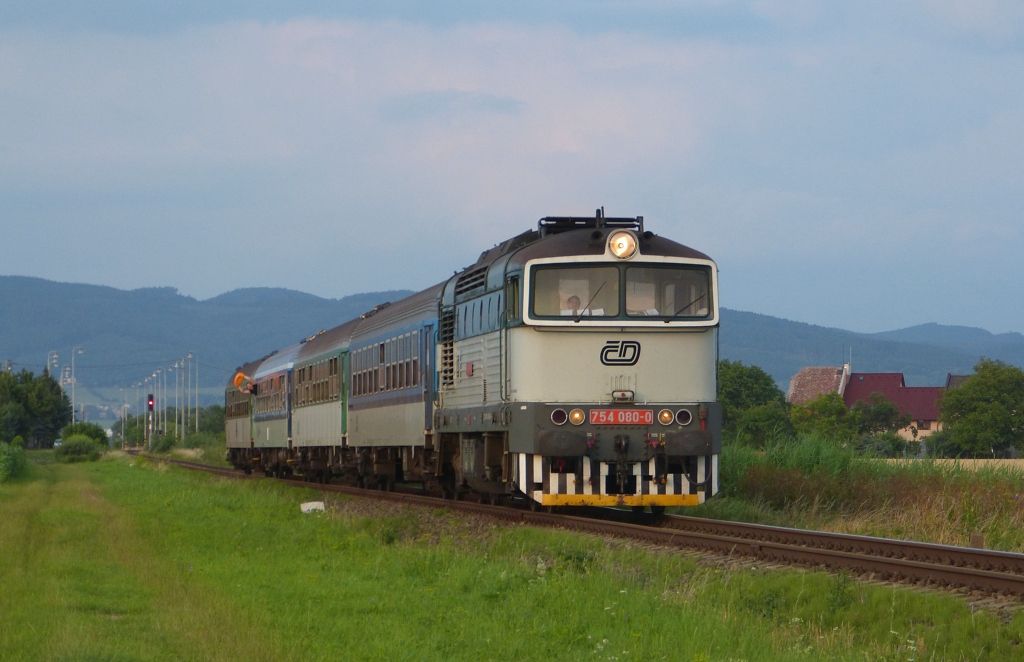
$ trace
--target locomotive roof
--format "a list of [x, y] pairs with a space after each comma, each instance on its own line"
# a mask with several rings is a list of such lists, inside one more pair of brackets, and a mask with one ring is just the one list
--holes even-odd
[[501, 288], [507, 274], [522, 270], [528, 261], [540, 258], [568, 256], [601, 256], [605, 254], [608, 235], [616, 230], [627, 229], [636, 232], [640, 254], [709, 260], [709, 256], [685, 245], [644, 230], [643, 217], [629, 218], [606, 218], [600, 209], [595, 217], [545, 217], [538, 220], [538, 230], [530, 230], [506, 240], [483, 252], [475, 263], [456, 273], [448, 282], [451, 286], [445, 293], [445, 303], [473, 295], [479, 292]]

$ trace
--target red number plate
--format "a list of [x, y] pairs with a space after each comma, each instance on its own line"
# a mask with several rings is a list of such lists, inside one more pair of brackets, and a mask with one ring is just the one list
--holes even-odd
[[653, 410], [629, 409], [591, 409], [589, 413], [589, 422], [593, 425], [649, 425], [653, 424], [654, 417]]

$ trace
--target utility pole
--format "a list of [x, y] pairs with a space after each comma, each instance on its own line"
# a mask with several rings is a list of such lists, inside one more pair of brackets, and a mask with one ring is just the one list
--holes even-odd
[[180, 409], [178, 397], [179, 393], [179, 378], [180, 376], [179, 363], [175, 362], [171, 369], [174, 371], [175, 379], [174, 391], [175, 397], [175, 414], [174, 418], [176, 427], [175, 434], [176, 439], [181, 440], [181, 426], [179, 425], [180, 413]]
[[199, 398], [199, 363], [196, 358], [195, 365], [195, 386], [196, 408], [196, 419], [195, 430], [197, 434], [199, 431], [199, 415], [200, 411]]
[[76, 419], [76, 388], [75, 361], [76, 355], [84, 353], [84, 349], [79, 346], [72, 347], [71, 368], [72, 403], [72, 424], [74, 424]]

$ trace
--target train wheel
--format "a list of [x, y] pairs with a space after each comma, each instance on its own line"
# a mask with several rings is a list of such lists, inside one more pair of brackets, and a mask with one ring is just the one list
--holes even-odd
[[652, 515], [659, 517], [664, 516], [666, 507], [662, 505], [651, 505], [651, 511]]

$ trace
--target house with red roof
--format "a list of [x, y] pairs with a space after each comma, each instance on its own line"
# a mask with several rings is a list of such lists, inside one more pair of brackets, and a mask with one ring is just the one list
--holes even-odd
[[848, 363], [839, 368], [832, 366], [815, 366], [802, 368], [791, 380], [786, 395], [787, 401], [792, 404], [804, 404], [827, 393], [843, 394], [850, 375], [850, 367]]
[[858, 402], [867, 402], [873, 393], [879, 393], [894, 405], [904, 415], [910, 417], [910, 424], [899, 432], [900, 436], [910, 440], [923, 438], [942, 428], [939, 419], [939, 404], [945, 387], [914, 387], [906, 386], [903, 373], [852, 373], [842, 396], [847, 407], [852, 407]]
[[793, 404], [804, 404], [827, 393], [838, 393], [848, 408], [852, 408], [857, 402], [868, 402], [874, 393], [880, 394], [893, 404], [902, 414], [910, 418], [910, 424], [898, 432], [901, 437], [910, 440], [921, 439], [942, 428], [939, 419], [939, 404], [946, 387], [907, 387], [903, 373], [861, 373], [851, 372], [849, 363], [840, 367], [828, 366], [805, 367], [791, 379], [787, 393], [787, 401]]

